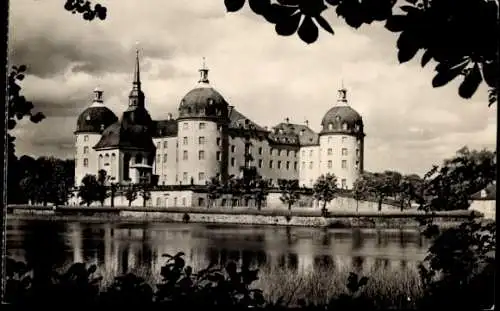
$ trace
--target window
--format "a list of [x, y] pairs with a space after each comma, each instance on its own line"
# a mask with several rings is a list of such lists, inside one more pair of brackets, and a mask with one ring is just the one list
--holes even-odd
[[156, 146], [157, 149], [160, 149], [161, 146], [160, 143], [157, 143]]
[[332, 160], [329, 160], [328, 163], [328, 168], [332, 168]]
[[157, 206], [161, 206], [162, 204], [161, 203], [161, 199], [159, 196], [156, 200], [156, 204]]
[[347, 123], [343, 123], [342, 126], [343, 130], [347, 130], [348, 128], [348, 127]]
[[359, 149], [356, 149], [356, 157], [359, 157], [360, 153]]
[[277, 168], [280, 169], [281, 169], [281, 161], [278, 161], [277, 164]]
[[187, 172], [183, 172], [183, 182], [187, 183], [188, 180], [188, 176]]
[[223, 128], [222, 125], [219, 125], [218, 127], [218, 131], [221, 132], [222, 132]]
[[217, 146], [220, 146], [221, 144], [221, 138], [217, 138], [216, 140]]
[[158, 165], [161, 161], [161, 156], [159, 155], [157, 155], [157, 160], [156, 161]]
[[302, 165], [303, 170], [305, 167], [305, 162], [303, 160]]
[[167, 180], [167, 175], [164, 175], [163, 178], [163, 184], [165, 184]]
[[177, 197], [174, 197], [174, 206], [177, 206]]
[[274, 150], [273, 148], [270, 148], [270, 155], [272, 155]]
[[289, 170], [290, 168], [290, 163], [288, 160], [286, 163], [286, 169]]
[[163, 162], [167, 162], [168, 156], [167, 158], [167, 154], [164, 154], [163, 157]]
[[111, 156], [111, 160], [113, 163], [116, 159], [116, 156], [113, 152]]
[[183, 129], [188, 129], [188, 124], [189, 123], [185, 122], [183, 124]]
[[182, 206], [186, 206], [186, 198], [182, 198]]
[[206, 125], [204, 122], [200, 122], [199, 125], [199, 129], [201, 130], [205, 129]]
[[269, 162], [269, 168], [271, 168], [272, 170], [273, 166], [273, 162], [271, 159]]
[[262, 168], [262, 165], [263, 161], [264, 160], [260, 159], [258, 161], [258, 167], [261, 168]]
[[85, 135], [84, 138], [84, 142], [87, 142], [89, 140], [89, 136], [87, 135]]
[[333, 130], [333, 125], [334, 124], [330, 123], [328, 125], [328, 130]]
[[298, 167], [298, 162], [294, 162], [294, 170], [297, 171]]
[[233, 158], [231, 158], [231, 166], [233, 166], [234, 168], [235, 164], [235, 159]]
[[343, 136], [342, 139], [342, 143], [345, 143], [347, 141], [347, 137], [345, 136]]
[[235, 152], [235, 147], [233, 144], [231, 147], [231, 152], [235, 153], [233, 152]]
[[83, 166], [86, 167], [88, 167], [88, 158], [84, 158], [83, 162]]
[[342, 187], [343, 189], [347, 188], [347, 184], [346, 179], [342, 179], [341, 181]]
[[342, 154], [343, 156], [347, 156], [348, 155], [348, 151], [347, 148], [342, 148]]
[[221, 153], [222, 152], [218, 151], [216, 153], [216, 160], [219, 161], [221, 160]]
[[142, 163], [143, 158], [142, 154], [137, 154], [135, 158], [135, 163], [138, 164]]
[[88, 154], [89, 148], [88, 146], [85, 146], [83, 152], [84, 154]]
[[205, 174], [204, 172], [200, 172], [198, 175], [198, 180], [201, 182], [205, 180]]
[[199, 144], [202, 145], [205, 143], [205, 137], [204, 136], [200, 136], [199, 139]]
[[188, 151], [184, 150], [183, 153], [183, 160], [188, 160]]
[[333, 153], [333, 149], [332, 148], [328, 148], [327, 151], [327, 155], [331, 156]]
[[204, 150], [200, 150], [199, 153], [199, 160], [204, 160], [205, 158], [205, 154]]
[[198, 206], [204, 206], [205, 205], [204, 200], [204, 198], [198, 198]]
[[309, 155], [310, 156], [314, 155], [313, 154], [313, 150], [310, 150]]
[[347, 168], [347, 161], [346, 160], [342, 160], [342, 168], [345, 169]]
[[290, 155], [290, 151], [288, 149], [287, 151], [287, 157], [291, 156]]
[[313, 167], [313, 162], [310, 162], [309, 165], [309, 169], [312, 169]]
[[260, 147], [258, 149], [258, 154], [261, 155], [262, 155], [263, 151], [263, 149], [264, 148]]
[[183, 145], [188, 145], [188, 137], [183, 137]]
[[168, 143], [169, 142], [165, 141], [163, 143], [163, 148], [167, 148], [168, 147]]

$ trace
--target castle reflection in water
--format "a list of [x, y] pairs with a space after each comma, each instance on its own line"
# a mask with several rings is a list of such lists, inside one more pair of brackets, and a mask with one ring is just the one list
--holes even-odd
[[[424, 257], [429, 243], [417, 232], [400, 230], [354, 229], [327, 230], [307, 228], [261, 227], [238, 227], [185, 224], [120, 224], [66, 223], [61, 225], [52, 233], [61, 237], [58, 247], [54, 241], [43, 240], [38, 241], [36, 235], [44, 234], [48, 230], [25, 223], [7, 227], [8, 253], [22, 259], [48, 257], [45, 261], [54, 265], [73, 262], [95, 262], [110, 275], [115, 275], [138, 269], [157, 276], [166, 259], [163, 254], [174, 254], [180, 251], [184, 252], [187, 263], [197, 269], [206, 267], [210, 263], [223, 264], [231, 260], [261, 267], [286, 268], [294, 270], [315, 270], [322, 266], [329, 266], [336, 270], [348, 265], [351, 270], [362, 272], [371, 269], [397, 269], [415, 267]], [[41, 247], [39, 243], [47, 243], [48, 253], [41, 250], [31, 249]], [[39, 242], [26, 243], [26, 240], [34, 240]]]

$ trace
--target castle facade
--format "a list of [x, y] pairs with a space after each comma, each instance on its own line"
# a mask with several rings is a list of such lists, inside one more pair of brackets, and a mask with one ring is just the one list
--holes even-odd
[[290, 123], [288, 119], [270, 129], [261, 126], [241, 113], [211, 86], [208, 77], [209, 70], [204, 66], [199, 70], [200, 78], [196, 86], [181, 99], [176, 116], [169, 114], [166, 120], [153, 120], [146, 108], [145, 96], [141, 88], [139, 57], [137, 53], [132, 87], [128, 100], [128, 106], [119, 119], [104, 103], [102, 90], [95, 89], [93, 103], [78, 116], [75, 133], [75, 186], [79, 186], [84, 176], [88, 174], [96, 175], [103, 169], [110, 181], [121, 184], [133, 184], [145, 182], [161, 185], [204, 185], [214, 176], [224, 181], [233, 176], [239, 176], [243, 168], [255, 168], [259, 175], [276, 185], [279, 179], [298, 180], [301, 187], [311, 187], [320, 175], [330, 173], [336, 174], [339, 188], [350, 189], [363, 169], [364, 147], [363, 117], [348, 105], [346, 89], [342, 87], [338, 92], [338, 98], [324, 115], [319, 133], [312, 130], [307, 122], [303, 124]]

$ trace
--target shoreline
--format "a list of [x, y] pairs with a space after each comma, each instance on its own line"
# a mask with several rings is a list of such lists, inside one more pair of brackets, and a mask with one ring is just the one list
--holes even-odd
[[219, 208], [202, 209], [198, 208], [166, 208], [162, 209], [142, 208], [59, 207], [54, 210], [49, 207], [8, 207], [9, 211], [6, 216], [6, 220], [44, 220], [67, 221], [112, 222], [145, 223], [189, 223], [212, 224], [280, 226], [327, 228], [374, 228], [415, 229], [420, 227], [419, 218], [433, 218], [435, 223], [442, 227], [454, 226], [471, 217], [478, 217], [477, 213], [469, 211], [460, 211], [428, 213], [416, 211], [406, 211], [360, 212], [330, 211], [328, 217], [322, 217], [319, 210], [261, 210], [236, 208], [229, 210], [223, 210]]

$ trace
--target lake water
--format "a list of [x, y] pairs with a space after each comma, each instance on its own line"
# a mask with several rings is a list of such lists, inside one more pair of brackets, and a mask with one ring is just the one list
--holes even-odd
[[203, 224], [151, 223], [142, 224], [50, 221], [19, 220], [8, 220], [7, 225], [7, 254], [15, 259], [60, 267], [76, 261], [95, 262], [109, 275], [116, 275], [139, 268], [158, 274], [165, 259], [161, 254], [183, 251], [188, 264], [195, 268], [203, 268], [211, 262], [223, 264], [229, 260], [242, 261], [262, 267], [282, 268], [306, 271], [316, 269], [321, 266], [328, 265], [333, 267], [346, 266], [350, 269], [362, 272], [368, 269], [403, 269], [414, 268], [425, 256], [429, 243], [419, 232], [410, 230], [362, 229], [325, 229], [292, 227], [211, 225]]

